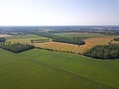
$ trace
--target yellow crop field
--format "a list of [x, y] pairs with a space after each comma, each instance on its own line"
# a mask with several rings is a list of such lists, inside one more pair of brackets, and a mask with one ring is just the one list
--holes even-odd
[[102, 37], [98, 38], [100, 37], [96, 38], [91, 38], [83, 40], [87, 43], [84, 45], [78, 45], [63, 43], [58, 42], [54, 42], [40, 43], [35, 43], [34, 45], [37, 47], [45, 48], [57, 50], [64, 51], [71, 51], [77, 53], [81, 53], [82, 54], [84, 52], [97, 45], [107, 45], [108, 43], [109, 42], [115, 38], [115, 36], [110, 36], [112, 37]]
[[119, 44], [119, 41], [112, 41], [111, 44]]

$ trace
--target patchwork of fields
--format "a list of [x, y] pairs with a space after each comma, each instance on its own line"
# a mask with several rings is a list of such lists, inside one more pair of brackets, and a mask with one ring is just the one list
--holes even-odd
[[105, 61], [98, 60], [94, 59], [92, 59], [77, 55], [64, 53], [52, 52], [44, 50], [39, 49], [35, 49], [24, 52], [17, 54], [16, 54], [0, 49], [0, 88], [3, 89], [115, 89], [119, 88], [119, 76], [118, 78], [119, 72], [119, 60]]
[[83, 40], [87, 43], [84, 45], [76, 45], [64, 43], [56, 42], [41, 43], [39, 43], [33, 44], [37, 47], [46, 48], [51, 49], [65, 51], [71, 51], [76, 53], [80, 53], [81, 54], [86, 51], [97, 45], [107, 45], [111, 40], [115, 38], [115, 36], [110, 36], [112, 37], [102, 37], [94, 38], [90, 38]]
[[32, 34], [28, 34], [26, 35], [22, 35], [12, 36], [7, 39], [7, 42], [11, 41], [9, 42], [14, 43], [18, 43], [16, 42], [23, 43], [29, 43], [27, 44], [31, 43], [31, 40], [40, 39], [48, 39], [45, 37], [39, 36]]
[[[119, 72], [119, 60], [104, 60], [106, 61], [86, 57], [84, 56], [73, 54], [60, 52], [56, 52], [39, 49], [34, 49], [20, 53], [16, 54], [2, 49], [0, 49], [0, 89], [119, 89], [119, 76], [118, 78]], [[77, 53], [81, 53], [81, 54], [87, 50], [97, 45], [105, 45], [115, 38], [115, 36], [110, 36], [91, 37], [92, 35], [86, 39], [83, 40], [87, 43], [84, 45], [76, 45], [57, 42], [36, 43], [32, 43], [33, 44], [37, 47], [65, 51], [71, 51]], [[16, 35], [7, 38], [7, 42], [11, 42], [11, 44], [17, 43], [24, 43], [31, 44], [31, 39], [32, 40], [39, 39], [48, 39], [44, 37], [31, 34], [27, 34], [29, 35], [20, 35], [14, 36]], [[72, 37], [74, 36], [70, 36], [68, 37]]]
[[[84, 41], [87, 43], [84, 45], [77, 45], [64, 43], [56, 42], [39, 43], [37, 43], [33, 44], [37, 47], [46, 48], [55, 50], [66, 51], [71, 51], [73, 52], [82, 54], [86, 51], [97, 45], [107, 45], [110, 41], [116, 37], [116, 36], [103, 35], [99, 34], [90, 34], [86, 33], [88, 34], [84, 33], [86, 34], [78, 33], [58, 33], [54, 35], [70, 37], [76, 36], [79, 37], [84, 37], [82, 38], [88, 37], [88, 39], [84, 39]], [[44, 39], [48, 39], [45, 37], [39, 36], [32, 34], [28, 34], [26, 35], [22, 35], [12, 36], [7, 39], [7, 43], [8, 42], [14, 43], [13, 44], [18, 42], [20, 43], [24, 43], [31, 44], [31, 40]]]

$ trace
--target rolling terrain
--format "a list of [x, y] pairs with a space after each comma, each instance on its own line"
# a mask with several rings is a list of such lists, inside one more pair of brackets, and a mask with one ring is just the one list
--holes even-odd
[[[119, 76], [119, 60], [102, 60], [91, 58], [85, 56], [74, 54], [56, 51], [50, 51], [39, 49], [39, 47], [42, 48], [46, 48], [56, 50], [67, 51], [71, 51], [77, 53], [84, 54], [82, 53], [86, 51], [97, 45], [108, 45], [110, 41], [114, 39], [115, 37], [116, 36], [111, 36], [103, 35], [96, 37], [91, 34], [87, 34], [90, 35], [84, 39], [83, 40], [87, 43], [84, 45], [76, 45], [64, 43], [56, 42], [35, 43], [31, 43], [31, 40], [44, 39], [48, 39], [45, 37], [39, 36], [32, 34], [29, 34], [25, 35], [14, 35], [10, 37], [7, 38], [7, 44], [9, 45], [12, 44], [11, 45], [15, 43], [26, 44], [31, 44], [38, 48], [36, 48], [26, 51], [19, 53], [13, 53], [9, 51], [4, 50], [0, 48], [0, 89], [119, 89], [119, 79], [118, 74]], [[82, 36], [82, 38], [85, 38], [86, 34], [85, 36]], [[74, 36], [69, 36], [69, 38], [75, 36], [73, 35]], [[8, 44], [9, 41], [10, 43], [11, 44]]]
[[118, 76], [119, 72], [117, 71], [119, 68], [118, 66], [119, 62], [118, 60], [110, 61], [104, 61], [92, 59], [76, 55], [72, 54], [63, 53], [51, 52], [45, 50], [35, 49], [24, 52], [17, 54], [6, 51], [2, 49], [0, 49], [0, 88], [3, 89], [50, 89], [114, 89], [119, 88], [119, 84], [118, 86], [119, 81]]

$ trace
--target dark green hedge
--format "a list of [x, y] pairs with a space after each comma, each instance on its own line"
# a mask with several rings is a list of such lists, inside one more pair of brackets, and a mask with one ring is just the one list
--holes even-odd
[[42, 43], [47, 42], [51, 42], [51, 40], [49, 39], [38, 39], [34, 40], [31, 40], [31, 43]]

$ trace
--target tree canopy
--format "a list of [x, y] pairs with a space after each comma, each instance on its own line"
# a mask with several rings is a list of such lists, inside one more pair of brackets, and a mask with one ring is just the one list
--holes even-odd
[[85, 41], [84, 41], [78, 37], [69, 38], [65, 37], [61, 37], [53, 35], [49, 33], [42, 32], [40, 33], [34, 33], [41, 36], [47, 37], [52, 39], [52, 41], [56, 42], [60, 42], [74, 44], [81, 45], [85, 44]]
[[117, 44], [113, 44], [109, 45], [101, 45], [103, 46], [100, 45], [96, 46], [89, 50], [85, 52], [84, 53], [85, 56], [94, 57], [92, 58], [106, 59], [118, 59], [119, 57], [119, 45]]

